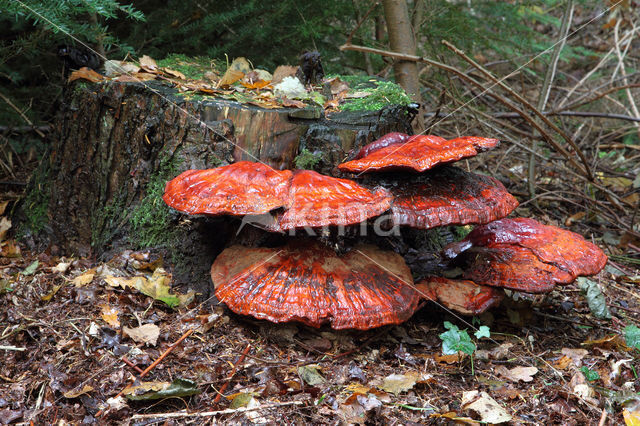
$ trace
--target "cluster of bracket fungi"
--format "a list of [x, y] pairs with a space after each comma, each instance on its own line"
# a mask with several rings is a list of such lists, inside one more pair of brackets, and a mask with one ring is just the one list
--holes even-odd
[[464, 136], [449, 141], [437, 136], [390, 133], [364, 147], [351, 160], [337, 166], [340, 171], [368, 175], [362, 185], [352, 180], [326, 176], [310, 170], [275, 170], [267, 165], [244, 161], [208, 170], [189, 170], [167, 183], [163, 199], [172, 208], [188, 214], [254, 216], [268, 219], [256, 221], [269, 232], [282, 232], [305, 228], [345, 226], [365, 223], [388, 212], [391, 225], [427, 229], [449, 225], [477, 225], [463, 240], [449, 244], [442, 250], [442, 258], [464, 271], [461, 279], [429, 276], [414, 284], [412, 272], [400, 254], [368, 244], [358, 243], [345, 252], [340, 252], [316, 239], [292, 238], [279, 247], [248, 247], [236, 244], [227, 248], [215, 259], [211, 271], [216, 297], [236, 313], [276, 322], [297, 321], [316, 327], [328, 322], [334, 328], [367, 329], [406, 321], [427, 299], [464, 314], [475, 315], [499, 303], [506, 289], [527, 293], [548, 293], [558, 284], [571, 283], [578, 275], [594, 275], [604, 267], [607, 258], [599, 248], [575, 233], [525, 218], [505, 219], [519, 204], [495, 178], [467, 172], [448, 164], [495, 147], [497, 139]]

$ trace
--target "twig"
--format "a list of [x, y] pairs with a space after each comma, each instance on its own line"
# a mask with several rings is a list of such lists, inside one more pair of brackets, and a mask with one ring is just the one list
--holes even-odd
[[11, 351], [26, 351], [27, 348], [22, 347], [10, 346], [0, 346], [0, 350]]
[[[627, 121], [640, 122], [640, 118], [633, 117], [628, 115], [598, 112], [582, 111], [549, 111], [547, 112], [542, 112], [543, 115], [548, 116], [565, 116], [588, 117], [592, 117], [623, 120]], [[520, 116], [515, 113], [504, 112], [494, 114], [495, 117], [500, 118], [520, 118]]]
[[[194, 332], [194, 329], [190, 329], [181, 336], [181, 337], [166, 350], [161, 354], [159, 358], [155, 360], [152, 364], [140, 373], [139, 378], [143, 378], [147, 374], [156, 366], [179, 344], [190, 335]], [[131, 388], [133, 384], [131, 383], [121, 390], [114, 398], [120, 397], [127, 389]], [[104, 410], [100, 410], [96, 415], [96, 417], [100, 417], [104, 414]]]
[[[485, 85], [477, 81], [456, 68], [437, 61], [434, 61], [426, 58], [413, 55], [401, 54], [393, 52], [361, 46], [353, 45], [342, 45], [339, 50], [350, 50], [368, 52], [403, 60], [423, 62], [434, 66], [455, 74], [479, 88], [486, 91]], [[540, 132], [548, 143], [550, 144], [559, 152], [578, 170], [583, 170], [575, 160], [573, 156], [554, 140], [548, 132], [536, 122], [534, 118], [518, 107], [500, 96], [492, 95], [496, 101], [500, 102], [508, 108], [517, 113], [533, 127]], [[593, 180], [589, 169], [583, 172], [589, 176], [589, 181]]]
[[[584, 98], [589, 94], [586, 94], [564, 108], [564, 110], [572, 109], [583, 105], [591, 103], [608, 95], [617, 91], [622, 90], [640, 87], [640, 84], [628, 84], [626, 85], [618, 86], [610, 88], [603, 92], [598, 94], [592, 98], [584, 100]], [[559, 108], [555, 108], [549, 115], [559, 112], [560, 110]]]
[[607, 418], [607, 412], [606, 408], [602, 408], [602, 413], [599, 421], [598, 426], [604, 426]]
[[[566, 9], [563, 15], [559, 36], [559, 41], [555, 43], [550, 64], [549, 64], [538, 100], [537, 107], [537, 111], [544, 111], [548, 100], [554, 78], [557, 70], [557, 66], [561, 52], [566, 42], [567, 36], [571, 23], [574, 9], [573, 0], [567, 0], [567, 4]], [[528, 185], [530, 197], [535, 197], [536, 167], [536, 157], [532, 153], [529, 157], [528, 172]], [[537, 151], [538, 147], [534, 140], [532, 146], [533, 151]]]
[[134, 364], [124, 356], [121, 359], [123, 362], [135, 370], [140, 374], [144, 373], [142, 372], [144, 371]]
[[194, 332], [194, 329], [190, 329], [186, 332], [173, 344], [155, 361], [141, 373], [139, 377], [142, 378], [147, 374], [165, 358], [174, 348], [190, 335]]
[[254, 407], [244, 407], [236, 409], [228, 409], [216, 411], [187, 413], [189, 412], [184, 411], [169, 413], [143, 414], [136, 414], [131, 417], [132, 420], [137, 420], [163, 418], [201, 417], [210, 417], [218, 415], [242, 413], [258, 410], [264, 410], [286, 406], [299, 405], [303, 405], [306, 403], [302, 401], [289, 401], [287, 402], [282, 402], [262, 405]]
[[0, 98], [1, 98], [13, 109], [20, 115], [23, 120], [33, 128], [34, 132], [38, 134], [41, 138], [45, 138], [46, 137], [44, 133], [40, 130], [34, 126], [30, 119], [25, 115], [23, 111], [20, 110], [17, 106], [12, 103], [10, 99], [5, 96], [4, 94], [0, 93]]
[[[623, 77], [623, 82], [626, 86], [628, 83], [626, 76], [625, 64], [624, 63], [624, 58], [620, 49], [619, 36], [619, 27], [622, 20], [618, 19], [615, 26], [614, 31], [615, 45], [614, 45], [618, 59], [618, 63], [621, 73]], [[636, 118], [640, 119], [640, 113], [630, 89], [628, 87], [625, 92], [629, 101], [631, 108]], [[640, 134], [640, 123], [636, 123], [636, 127], [639, 134]], [[635, 32], [636, 26], [629, 32], [632, 36]], [[626, 49], [632, 44], [630, 39]]]
[[231, 372], [227, 380], [222, 386], [218, 392], [213, 402], [215, 405], [220, 401], [221, 397], [236, 373], [238, 365], [242, 364], [251, 347], [249, 343], [238, 360], [233, 367]]
[[[451, 50], [463, 59], [472, 65], [478, 68], [478, 70], [490, 80], [506, 91], [512, 96], [528, 108], [548, 126], [557, 133], [573, 148], [580, 158], [584, 166], [587, 177], [591, 181], [595, 180], [588, 162], [581, 150], [573, 140], [566, 133], [553, 123], [528, 101], [500, 80], [495, 77], [487, 70], [468, 56], [462, 51], [448, 41], [444, 40], [441, 42]], [[554, 147], [557, 145], [554, 141], [553, 143]]]

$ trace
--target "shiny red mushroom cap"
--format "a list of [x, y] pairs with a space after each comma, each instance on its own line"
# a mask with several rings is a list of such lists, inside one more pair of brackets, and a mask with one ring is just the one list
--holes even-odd
[[236, 313], [274, 322], [298, 321], [314, 327], [327, 323], [336, 329], [369, 329], [388, 324], [398, 324], [408, 319], [417, 310], [419, 299], [418, 294], [413, 288], [412, 276], [402, 257], [392, 252], [386, 252], [371, 246], [359, 246], [344, 255], [338, 255], [331, 249], [317, 242], [297, 241], [278, 248], [249, 248], [242, 246], [233, 246], [224, 250], [216, 259], [211, 269], [211, 275], [215, 288], [216, 297]]
[[570, 283], [578, 276], [597, 274], [605, 265], [608, 259], [602, 250], [579, 235], [553, 226], [545, 225], [529, 218], [516, 218], [499, 220], [476, 228], [462, 241], [448, 245], [444, 250], [446, 256], [452, 258], [464, 252], [465, 269], [464, 276], [478, 283], [503, 287], [533, 293], [551, 291], [556, 283]]
[[304, 227], [320, 227], [328, 225], [348, 225], [362, 222], [371, 217], [379, 215], [390, 208], [392, 197], [386, 190], [381, 188], [371, 191], [348, 179], [341, 179], [323, 175], [313, 171], [305, 170], [295, 170], [290, 185], [285, 211], [278, 219], [278, 225], [280, 229], [285, 230]]
[[416, 228], [427, 229], [443, 225], [485, 224], [509, 215], [518, 205], [518, 201], [512, 196], [498, 180], [492, 177], [467, 172], [452, 166], [439, 168], [410, 181], [402, 181], [389, 189], [393, 196], [392, 213], [394, 223], [400, 225], [406, 225]]
[[260, 163], [244, 161], [225, 166], [204, 170], [190, 170], [186, 171], [167, 183], [163, 199], [172, 208], [190, 214], [205, 214], [214, 215], [229, 214], [234, 215], [261, 214], [283, 206], [287, 202], [289, 185], [292, 173], [287, 170], [279, 171]]
[[355, 159], [341, 164], [337, 167], [343, 171], [359, 173], [402, 169], [410, 169], [420, 172], [427, 170], [438, 164], [457, 161], [463, 158], [475, 156], [480, 152], [495, 147], [498, 143], [497, 139], [477, 137], [461, 137], [449, 140], [434, 135], [419, 135], [410, 137], [405, 143], [394, 143], [378, 149], [370, 150], [366, 157]]
[[452, 310], [465, 315], [477, 315], [500, 303], [504, 296], [504, 292], [500, 289], [479, 285], [467, 280], [457, 280], [440, 277], [427, 277], [415, 285], [421, 296], [427, 299], [441, 304], [448, 309]]

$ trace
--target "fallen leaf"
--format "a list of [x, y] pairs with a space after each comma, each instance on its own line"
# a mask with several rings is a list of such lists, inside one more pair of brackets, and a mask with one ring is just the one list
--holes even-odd
[[184, 80], [186, 79], [186, 76], [182, 73], [178, 71], [167, 68], [162, 68], [161, 70], [162, 72], [171, 76], [174, 77]]
[[100, 305], [101, 311], [101, 316], [103, 320], [113, 328], [120, 328], [120, 323], [118, 317], [119, 312], [117, 308], [113, 307], [104, 304]]
[[103, 66], [105, 71], [105, 75], [110, 77], [115, 75], [131, 73], [135, 73], [140, 71], [140, 67], [133, 63], [124, 61], [114, 60], [106, 60]]
[[71, 264], [70, 262], [59, 262], [56, 266], [52, 268], [53, 273], [54, 272], [63, 273], [67, 272]]
[[76, 80], [81, 79], [87, 80], [95, 83], [96, 82], [102, 81], [105, 77], [93, 70], [87, 67], [84, 67], [80, 69], [72, 72], [68, 79], [68, 84]]
[[149, 72], [155, 73], [157, 71], [158, 67], [156, 61], [152, 58], [147, 55], [143, 55], [140, 59], [139, 61], [140, 63], [140, 67]]
[[519, 366], [511, 369], [510, 370], [503, 366], [500, 365], [495, 368], [496, 373], [501, 376], [507, 379], [515, 382], [519, 381], [528, 382], [532, 381], [535, 374], [537, 374], [538, 370], [536, 367], [523, 367]]
[[1, 242], [0, 256], [8, 258], [17, 258], [21, 257], [21, 251], [18, 245], [15, 240], [9, 240], [2, 243]]
[[282, 106], [285, 107], [305, 108], [306, 106], [307, 105], [303, 102], [298, 100], [293, 100], [286, 97], [282, 97], [284, 98], [281, 98]]
[[71, 281], [75, 286], [76, 287], [82, 287], [92, 282], [93, 279], [95, 275], [95, 270], [93, 269], [80, 275], [76, 277], [72, 280]]
[[229, 86], [234, 83], [240, 80], [245, 74], [240, 71], [229, 68], [218, 83], [217, 87], [224, 87]]
[[46, 302], [50, 301], [53, 297], [59, 290], [62, 286], [63, 285], [54, 285], [51, 291], [47, 294], [41, 297], [41, 300], [45, 302]]
[[511, 421], [512, 419], [511, 415], [491, 397], [485, 392], [473, 391], [463, 392], [461, 404], [461, 408], [471, 410], [478, 414], [483, 422], [496, 424]]
[[320, 367], [316, 365], [307, 365], [298, 367], [298, 373], [303, 380], [311, 386], [314, 386], [325, 382], [325, 379], [320, 375], [319, 371]]
[[122, 393], [130, 400], [134, 400], [138, 401], [143, 400], [152, 400], [169, 398], [174, 397], [181, 397], [193, 395], [200, 393], [200, 391], [195, 382], [185, 379], [177, 379], [170, 383], [166, 382], [144, 382], [137, 386], [126, 388]]
[[384, 378], [382, 385], [379, 388], [387, 392], [392, 393], [396, 396], [401, 393], [409, 390], [413, 388], [420, 377], [419, 372], [411, 371], [404, 374], [392, 374]]
[[65, 398], [71, 399], [75, 398], [93, 391], [94, 389], [92, 386], [85, 384], [82, 389], [69, 391], [63, 394]]
[[623, 416], [625, 423], [626, 426], [640, 426], [640, 411], [632, 411], [634, 412], [624, 409], [623, 410]]
[[158, 326], [154, 324], [146, 324], [135, 328], [123, 327], [123, 332], [133, 340], [136, 342], [141, 343], [149, 344], [155, 346], [157, 342], [159, 336], [160, 330]]
[[191, 302], [195, 296], [195, 292], [190, 292], [186, 294], [171, 294], [169, 284], [172, 278], [161, 268], [157, 268], [150, 279], [144, 276], [138, 276], [130, 278], [118, 277], [110, 275], [104, 278], [105, 282], [111, 287], [131, 288], [135, 289], [146, 295], [158, 300], [162, 301], [170, 307], [184, 306]]
[[588, 351], [585, 349], [579, 349], [563, 348], [561, 351], [562, 354], [570, 358], [574, 364], [578, 367], [582, 364], [582, 360], [586, 355], [588, 355]]
[[36, 271], [39, 265], [39, 261], [36, 260], [28, 266], [22, 271], [22, 275], [27, 275], [25, 276], [31, 275]]
[[11, 227], [12, 225], [10, 219], [9, 219], [5, 217], [1, 217], [0, 220], [0, 242], [1, 242], [5, 239], [6, 234]]
[[284, 78], [289, 77], [295, 76], [297, 71], [298, 67], [287, 65], [279, 65], [275, 70], [273, 74], [272, 80], [272, 84], [275, 85], [281, 82]]
[[9, 201], [7, 200], [3, 201], [0, 201], [0, 215], [3, 215], [6, 210], [6, 208], [8, 205]]
[[232, 401], [230, 407], [232, 409], [236, 409], [248, 406], [252, 399], [254, 399], [254, 394], [250, 392], [242, 392], [226, 397]]
[[556, 360], [553, 365], [555, 369], [563, 370], [573, 363], [572, 359], [569, 357], [565, 355], [563, 355], [560, 359]]
[[435, 361], [439, 363], [444, 363], [450, 365], [459, 363], [463, 358], [464, 360], [464, 353], [460, 353], [458, 354], [447, 355], [443, 355], [435, 354], [434, 357]]
[[579, 222], [586, 216], [586, 212], [582, 211], [572, 215], [565, 220], [564, 224], [568, 227], [572, 226], [575, 223]]

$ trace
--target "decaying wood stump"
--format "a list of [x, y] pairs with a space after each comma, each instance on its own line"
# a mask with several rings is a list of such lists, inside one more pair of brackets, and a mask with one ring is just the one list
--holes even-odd
[[[169, 209], [160, 198], [166, 181], [188, 169], [213, 167], [241, 160], [261, 161], [279, 169], [295, 169], [296, 158], [301, 152], [313, 156], [314, 170], [331, 175], [335, 165], [344, 159], [350, 150], [362, 146], [389, 131], [409, 132], [409, 114], [404, 107], [387, 108], [378, 112], [337, 113], [325, 118], [321, 108], [291, 109], [268, 109], [210, 98], [188, 99], [169, 87], [158, 83], [115, 83], [90, 84], [77, 82], [67, 90], [65, 102], [53, 132], [51, 149], [30, 185], [30, 190], [21, 208], [23, 235], [46, 241], [61, 254], [108, 256], [112, 250], [120, 248], [164, 247], [171, 255], [176, 282], [192, 283], [207, 295], [208, 273], [212, 260], [223, 249], [237, 224], [226, 218], [187, 218]], [[47, 213], [42, 217], [33, 217], [36, 212]]]

